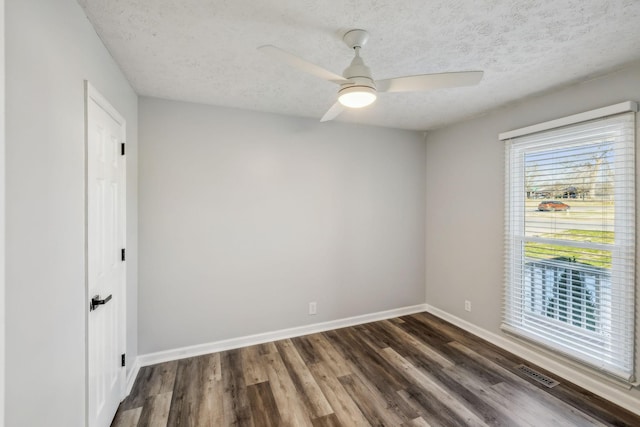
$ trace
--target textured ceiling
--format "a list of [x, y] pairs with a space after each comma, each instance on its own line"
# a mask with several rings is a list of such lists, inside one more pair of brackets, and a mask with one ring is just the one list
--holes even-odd
[[256, 50], [259, 45], [273, 44], [339, 74], [348, 66], [353, 53], [341, 41], [341, 34], [352, 27], [369, 30], [370, 40], [361, 53], [376, 80], [405, 75], [484, 69], [484, 78], [478, 86], [417, 93], [383, 93], [371, 107], [345, 112], [336, 120], [407, 129], [426, 130], [473, 116], [521, 98], [598, 75], [640, 59], [640, 0], [343, 0], [272, 0], [266, 1], [220, 0], [78, 0], [102, 39], [139, 95], [316, 118], [320, 118], [336, 99], [338, 86], [291, 68]]

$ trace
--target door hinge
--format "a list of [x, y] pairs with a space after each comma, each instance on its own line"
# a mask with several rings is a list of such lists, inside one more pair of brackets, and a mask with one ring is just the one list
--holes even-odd
[[126, 355], [123, 353], [121, 356], [121, 366], [124, 367], [126, 366]]
[[125, 261], [126, 259], [126, 251], [124, 247], [122, 250], [121, 248], [121, 261]]
[[121, 145], [121, 155], [124, 156], [125, 154], [125, 142], [122, 142]]

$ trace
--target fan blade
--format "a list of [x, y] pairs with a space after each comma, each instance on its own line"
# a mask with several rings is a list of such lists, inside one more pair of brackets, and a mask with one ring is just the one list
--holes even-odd
[[341, 76], [303, 59], [296, 55], [292, 54], [272, 45], [266, 45], [258, 47], [258, 49], [265, 53], [290, 65], [303, 71], [325, 80], [340, 84], [348, 83], [348, 80]]
[[483, 78], [483, 71], [468, 71], [466, 72], [454, 72], [433, 74], [429, 74], [401, 77], [376, 81], [376, 85], [378, 92], [399, 92], [422, 91], [434, 89], [475, 85]]
[[338, 102], [335, 102], [325, 114], [321, 119], [320, 121], [323, 122], [332, 120], [338, 116], [344, 109], [343, 105]]

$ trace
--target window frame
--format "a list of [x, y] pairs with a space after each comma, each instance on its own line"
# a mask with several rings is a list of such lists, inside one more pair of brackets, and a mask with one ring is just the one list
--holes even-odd
[[[587, 354], [577, 357], [576, 351], [566, 350], [566, 346], [556, 344], [531, 332], [528, 328], [519, 327], [514, 317], [528, 317], [527, 321], [534, 321], [535, 317], [522, 309], [514, 311], [513, 292], [524, 292], [523, 273], [526, 265], [525, 244], [533, 239], [526, 236], [525, 210], [526, 192], [525, 186], [514, 191], [515, 186], [525, 183], [525, 153], [540, 151], [540, 146], [517, 146], [518, 138], [546, 131], [552, 131], [566, 126], [577, 125], [597, 119], [602, 119], [624, 113], [638, 112], [638, 103], [629, 101], [623, 103], [503, 133], [499, 135], [500, 140], [505, 141], [505, 222], [505, 278], [504, 291], [505, 303], [502, 328], [505, 332], [518, 336], [550, 350], [568, 357], [573, 360], [591, 367], [600, 372], [627, 383], [635, 382], [635, 372], [638, 364], [635, 349], [638, 339], [638, 321], [634, 310], [625, 314], [625, 320], [631, 315], [633, 326], [631, 352], [631, 370], [620, 370], [603, 360], [591, 357]], [[634, 113], [633, 130], [634, 128], [633, 147], [637, 146], [637, 125]], [[633, 287], [637, 297], [637, 271], [634, 271]], [[575, 327], [577, 334], [592, 335], [589, 331]], [[541, 323], [552, 323], [541, 315], [535, 321]], [[548, 244], [565, 244], [563, 240], [553, 241], [549, 239]], [[553, 144], [541, 144], [544, 149], [552, 150]], [[574, 325], [566, 324], [561, 329], [570, 330]], [[637, 190], [633, 188], [633, 201], [637, 200]], [[632, 250], [635, 254], [636, 236], [632, 243]], [[637, 214], [634, 205], [634, 227], [637, 220]], [[620, 215], [615, 214], [616, 231]], [[576, 246], [595, 247], [599, 244], [584, 245], [580, 244]], [[618, 246], [614, 245], [606, 250], [618, 250]], [[522, 153], [512, 157], [514, 149]], [[634, 184], [638, 179], [637, 172], [634, 172]], [[517, 297], [526, 302], [526, 298], [521, 295]], [[612, 265], [612, 275], [616, 274]], [[571, 142], [561, 145], [570, 146]]]

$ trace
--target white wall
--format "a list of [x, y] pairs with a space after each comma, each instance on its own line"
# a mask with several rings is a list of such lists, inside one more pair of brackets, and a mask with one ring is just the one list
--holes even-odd
[[5, 30], [4, 7], [4, 0], [0, 0], [0, 427], [5, 427], [5, 331], [6, 327], [5, 316], [5, 46]]
[[[140, 283], [139, 342], [141, 354], [342, 318], [423, 303], [424, 292], [425, 145], [421, 133], [333, 123], [147, 98], [140, 98]], [[307, 303], [318, 302], [318, 315], [307, 315]]]
[[[85, 294], [84, 235], [84, 189], [85, 171], [84, 148], [84, 80], [88, 79], [127, 119], [128, 143], [128, 197], [129, 245], [135, 248], [137, 191], [135, 156], [137, 140], [137, 97], [104, 47], [75, 0], [6, 0], [6, 223], [6, 317], [6, 424], [12, 426], [59, 426], [72, 427], [85, 425], [85, 326], [88, 301]], [[135, 319], [135, 296], [136, 278], [135, 251], [128, 251], [132, 256], [128, 262], [130, 321]], [[130, 332], [129, 351], [136, 353], [136, 334]], [[134, 320], [129, 329], [135, 332]]]
[[[498, 139], [498, 133], [629, 100], [640, 101], [640, 64], [636, 64], [621, 71], [577, 85], [514, 104], [476, 119], [431, 132], [427, 135], [427, 193], [426, 300], [428, 304], [492, 333], [510, 339], [500, 331], [503, 283], [503, 206], [504, 182], [503, 145]], [[640, 393], [637, 389], [626, 393], [626, 397], [637, 400], [636, 409], [640, 403]], [[472, 312], [464, 312], [464, 300], [472, 301]]]

